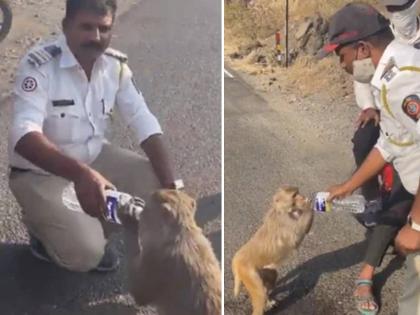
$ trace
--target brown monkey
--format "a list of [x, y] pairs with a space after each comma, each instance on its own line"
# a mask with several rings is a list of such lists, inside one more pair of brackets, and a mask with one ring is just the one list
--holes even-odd
[[241, 283], [243, 283], [249, 294], [253, 308], [253, 315], [262, 315], [264, 311], [270, 308], [275, 304], [271, 301], [268, 301], [268, 292], [273, 289], [277, 278], [277, 269], [285, 260], [300, 244], [304, 237], [309, 231], [312, 225], [313, 215], [309, 199], [300, 195], [297, 188], [293, 187], [284, 187], [277, 192], [274, 196], [272, 205], [266, 215], [262, 225], [250, 240], [237, 251], [232, 262], [232, 268], [234, 276], [234, 293], [236, 297], [239, 293]]
[[196, 224], [194, 217], [196, 209], [196, 202], [185, 193], [174, 190], [160, 190], [151, 196], [139, 218], [128, 215], [126, 210], [122, 217], [125, 233], [125, 241], [128, 254], [129, 284], [129, 290], [138, 305], [152, 305], [156, 307], [160, 315], [221, 315], [221, 273], [219, 263], [213, 251], [211, 244]]

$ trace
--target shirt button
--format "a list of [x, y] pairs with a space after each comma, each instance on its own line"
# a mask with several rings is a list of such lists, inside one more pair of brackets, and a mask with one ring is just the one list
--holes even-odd
[[61, 115], [61, 118], [63, 118], [65, 117], [65, 113], [61, 113], [60, 117]]
[[92, 115], [91, 113], [88, 114], [90, 118]]

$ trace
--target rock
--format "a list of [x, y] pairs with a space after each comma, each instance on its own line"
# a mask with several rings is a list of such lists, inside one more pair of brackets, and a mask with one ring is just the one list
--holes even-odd
[[258, 55], [258, 50], [252, 50], [244, 59], [244, 61], [248, 64], [253, 64], [259, 61], [257, 61], [257, 60], [259, 56]]
[[305, 50], [306, 47], [309, 40], [311, 36], [311, 33], [307, 33], [300, 39], [299, 44], [299, 49], [301, 50]]
[[318, 53], [318, 51], [322, 48], [324, 43], [323, 38], [319, 33], [312, 33], [310, 39], [306, 46], [306, 52], [311, 55], [314, 56]]
[[319, 28], [319, 30], [320, 34], [324, 35], [328, 33], [329, 26], [328, 21], [324, 20], [323, 21], [322, 25]]
[[244, 57], [237, 52], [235, 52], [231, 54], [228, 56], [232, 59], [242, 59], [240, 58]]
[[255, 42], [244, 45], [239, 46], [238, 53], [243, 56], [249, 55], [248, 54], [252, 51], [256, 49], [264, 46], [259, 41], [255, 41]]
[[266, 65], [267, 63], [267, 57], [263, 55], [258, 55], [257, 59], [257, 63], [260, 63]]
[[319, 31], [324, 21], [324, 20], [321, 15], [317, 12], [312, 18], [313, 24], [313, 28], [317, 31]]
[[295, 38], [298, 40], [299, 40], [304, 37], [312, 26], [313, 25], [313, 21], [311, 19], [307, 18], [305, 18], [305, 21], [300, 24], [295, 34]]

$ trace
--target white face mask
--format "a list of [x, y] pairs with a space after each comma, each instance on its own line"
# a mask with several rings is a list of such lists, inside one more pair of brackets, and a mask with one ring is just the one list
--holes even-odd
[[371, 58], [367, 58], [359, 60], [354, 60], [353, 63], [353, 77], [355, 81], [357, 81], [361, 83], [370, 83], [374, 75], [375, 71], [375, 67], [373, 62]]
[[417, 17], [416, 8], [417, 0], [412, 5], [412, 6], [403, 11], [393, 12], [390, 19], [393, 26], [397, 33], [404, 37], [404, 39], [411, 39], [416, 35], [417, 31]]

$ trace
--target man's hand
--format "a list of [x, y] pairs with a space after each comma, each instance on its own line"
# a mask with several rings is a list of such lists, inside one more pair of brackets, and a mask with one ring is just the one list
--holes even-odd
[[411, 229], [409, 225], [405, 225], [399, 232], [395, 240], [395, 244], [396, 248], [401, 254], [406, 255], [407, 255], [414, 252], [420, 251], [420, 232]]
[[339, 185], [335, 185], [326, 190], [329, 192], [329, 196], [327, 200], [327, 201], [331, 201], [335, 199], [341, 199], [352, 194], [353, 190], [353, 188], [352, 190], [347, 182]]
[[163, 188], [173, 189], [173, 184], [175, 179], [170, 163], [169, 155], [168, 154], [161, 135], [153, 135], [140, 144], [149, 159], [156, 174]]
[[84, 167], [80, 172], [76, 178], [74, 182], [75, 190], [80, 204], [83, 210], [88, 214], [93, 217], [97, 217], [98, 218], [102, 217], [105, 212], [106, 207], [105, 188], [115, 188], [112, 184], [98, 172], [88, 167]]
[[376, 127], [379, 123], [379, 118], [380, 120], [379, 113], [376, 109], [372, 108], [368, 108], [360, 112], [355, 124], [356, 126], [356, 128], [364, 128], [369, 121], [373, 120]]

